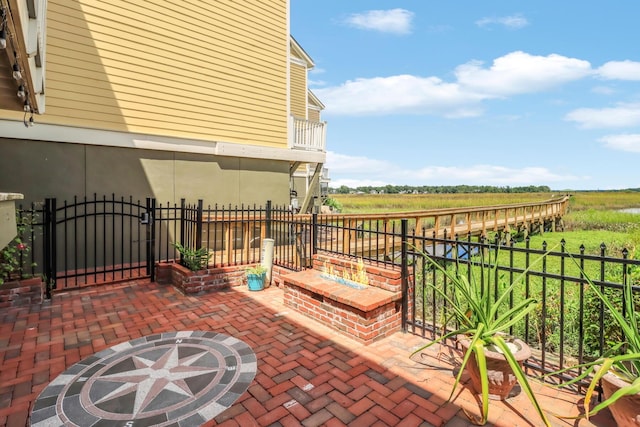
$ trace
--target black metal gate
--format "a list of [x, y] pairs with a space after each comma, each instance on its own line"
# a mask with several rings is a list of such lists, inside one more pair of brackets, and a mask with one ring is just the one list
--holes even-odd
[[155, 233], [154, 213], [156, 202], [154, 198], [147, 198], [145, 203], [122, 197], [118, 199], [113, 195], [108, 199], [105, 195], [100, 199], [94, 194], [93, 199], [74, 197], [72, 202], [65, 201], [61, 204], [54, 198], [45, 200], [43, 211], [43, 271], [51, 289], [69, 288], [102, 283], [148, 277], [155, 281], [154, 261], [155, 251], [154, 237]]

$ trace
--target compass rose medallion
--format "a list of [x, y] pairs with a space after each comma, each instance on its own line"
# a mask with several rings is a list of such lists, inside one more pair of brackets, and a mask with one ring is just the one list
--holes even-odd
[[230, 406], [248, 387], [256, 374], [256, 358], [252, 350], [242, 341], [226, 335], [209, 332], [175, 332], [149, 336], [120, 344], [98, 353], [74, 365], [49, 384], [35, 402], [31, 417], [31, 426], [129, 426], [134, 427], [164, 425], [198, 426], [211, 419]]

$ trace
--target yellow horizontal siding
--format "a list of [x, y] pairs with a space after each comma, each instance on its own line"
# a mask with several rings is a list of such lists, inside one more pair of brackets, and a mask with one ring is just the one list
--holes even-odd
[[[93, 104], [102, 105], [108, 100], [111, 92], [109, 88], [101, 88], [97, 85], [93, 86], [90, 84], [96, 80], [80, 78], [73, 83], [65, 82], [57, 82], [55, 86], [66, 94], [59, 99], [66, 100], [71, 99], [75, 102], [86, 101]], [[277, 117], [286, 111], [284, 108], [276, 109], [267, 107], [252, 105], [245, 108], [239, 108], [224, 102], [221, 98], [211, 102], [211, 108], [205, 111], [225, 111], [237, 115], [244, 114], [254, 116], [255, 120], [265, 124], [272, 125], [270, 117]], [[123, 107], [126, 102], [135, 103], [136, 106], [144, 106], [143, 109], [154, 108], [165, 108], [166, 103], [164, 98], [159, 99], [150, 96], [142, 98], [134, 94], [122, 93], [120, 97], [119, 105]], [[172, 110], [177, 110], [176, 115], [180, 111], [185, 112], [202, 113], [203, 110], [194, 106], [191, 102], [191, 98], [186, 96], [179, 96], [171, 96]], [[195, 96], [200, 94], [194, 93]]]
[[[133, 61], [124, 61], [122, 49], [113, 49], [114, 44], [123, 40], [117, 36], [96, 34], [89, 44], [76, 43], [75, 39], [79, 36], [63, 27], [63, 23], [51, 23], [48, 30], [49, 47], [64, 51], [68, 49], [69, 53], [65, 56], [76, 55], [87, 55], [92, 63], [101, 64], [106, 59], [113, 59], [120, 60], [120, 66], [127, 66], [135, 65], [136, 69], [158, 66], [173, 73], [178, 69], [188, 73], [194, 69], [202, 69], [216, 71], [232, 65], [238, 68], [246, 68], [250, 74], [264, 73], [265, 68], [271, 70], [279, 70], [280, 68], [271, 52], [257, 52], [252, 55], [252, 62], [246, 62], [246, 56], [234, 57], [211, 49], [202, 51], [178, 61], [173, 57], [167, 57], [167, 50], [157, 46], [146, 46], [132, 43], [126, 47], [126, 54]], [[200, 60], [205, 54], [208, 58], [207, 62]], [[100, 50], [100, 56], [96, 56], [96, 50]]]
[[221, 0], [209, 3], [195, 0], [130, 2], [122, 0], [91, 1], [48, 0], [47, 91], [47, 111], [40, 121], [48, 123], [193, 138], [281, 146], [287, 143], [286, 79], [287, 47], [287, 0], [264, 1], [260, 0]]
[[[121, 111], [125, 110], [129, 112], [129, 117], [152, 121], [156, 119], [160, 120], [164, 123], [171, 123], [172, 118], [177, 118], [183, 124], [192, 127], [217, 128], [217, 121], [221, 120], [222, 116], [203, 111], [186, 114], [171, 108], [163, 108], [155, 107], [153, 113], [149, 112], [138, 103], [134, 101], [120, 101], [119, 105], [115, 106], [107, 106], [101, 102], [94, 103], [83, 94], [77, 93], [68, 93], [67, 99], [56, 99], [52, 107], [60, 107], [69, 110], [77, 110], [78, 99], [82, 100], [84, 108], [77, 111], [79, 115], [90, 115], [100, 114], [103, 120], [110, 116], [117, 122]], [[265, 134], [278, 134], [279, 128], [266, 121], [263, 123], [248, 123], [242, 119], [230, 119], [227, 126], [232, 126], [252, 128]], [[102, 98], [94, 98], [98, 101], [102, 101]]]
[[308, 120], [311, 121], [316, 122], [320, 122], [321, 118], [320, 115], [320, 111], [312, 109], [309, 109], [308, 112]]
[[[109, 81], [102, 80], [103, 73], [97, 69], [89, 69], [90, 66], [76, 59], [68, 59], [67, 64], [49, 63], [48, 68], [54, 76], [49, 80], [53, 83], [89, 86], [91, 92], [94, 88], [103, 89], [105, 96], [112, 97], [114, 87], [121, 87], [120, 96], [132, 95], [139, 99], [141, 91], [147, 91], [144, 96], [148, 97], [174, 101], [178, 98], [189, 104], [196, 100], [197, 107], [201, 108], [200, 102], [210, 102], [215, 103], [222, 102], [226, 99], [236, 100], [251, 91], [255, 104], [265, 104], [270, 109], [278, 110], [278, 106], [274, 106], [271, 102], [271, 92], [266, 86], [250, 88], [232, 80], [220, 80], [220, 84], [214, 88], [203, 89], [187, 80], [182, 82], [165, 79], [161, 73], [143, 80], [140, 75], [128, 70], [113, 69]], [[243, 104], [242, 109], [251, 110], [254, 105]], [[69, 74], [71, 68], [74, 74]], [[280, 106], [283, 110], [286, 106]]]
[[291, 112], [295, 117], [306, 118], [306, 111], [307, 107], [306, 105], [307, 91], [306, 72], [306, 68], [298, 64], [292, 63], [290, 72], [291, 74]]
[[[159, 135], [179, 138], [202, 139], [198, 137], [209, 130], [206, 122], [185, 121], [185, 124], [194, 124], [186, 130], [178, 130], [168, 122], [161, 121], [157, 115], [147, 120], [143, 118], [136, 118], [136, 125], [120, 122], [120, 116], [101, 114], [102, 122], [108, 125], [108, 130], [125, 132], [142, 133], [149, 133], [153, 135]], [[268, 143], [269, 140], [273, 138], [273, 134], [260, 127], [252, 129], [244, 125], [236, 128], [230, 127], [215, 130], [217, 137], [214, 141], [234, 142], [248, 144], [253, 144], [253, 140], [260, 139], [264, 146], [278, 147], [278, 144]], [[56, 124], [61, 125], [84, 127], [94, 129], [96, 112], [88, 112], [81, 114], [75, 109], [67, 109], [60, 106], [55, 106], [60, 112], [60, 116]]]
[[[48, 28], [67, 32], [73, 35], [75, 44], [95, 47], [94, 41], [108, 41], [104, 49], [108, 50], [109, 46], [116, 47], [126, 45], [130, 48], [144, 53], [152, 48], [154, 56], [159, 50], [164, 56], [169, 48], [186, 49], [182, 61], [197, 62], [201, 59], [187, 53], [213, 55], [228, 55], [243, 62], [247, 53], [253, 56], [265, 55], [260, 46], [254, 37], [250, 37], [250, 33], [230, 34], [221, 33], [219, 28], [215, 31], [203, 30], [196, 33], [192, 31], [185, 34], [185, 40], [175, 40], [173, 32], [169, 34], [166, 29], [158, 29], [157, 25], [150, 25], [142, 23], [135, 27], [137, 20], [127, 17], [122, 17], [116, 22], [112, 21], [119, 16], [105, 13], [102, 17], [73, 11], [76, 16], [64, 16], [64, 20], [48, 19]], [[225, 49], [221, 51], [218, 45], [221, 43], [231, 45], [243, 43], [246, 50], [245, 52]], [[210, 39], [216, 39], [216, 44], [212, 44], [210, 40], [198, 43], [203, 32]], [[87, 28], [92, 34], [91, 40], [84, 38]], [[181, 27], [171, 27], [173, 31], [179, 31]], [[180, 45], [185, 41], [189, 42], [189, 46]]]

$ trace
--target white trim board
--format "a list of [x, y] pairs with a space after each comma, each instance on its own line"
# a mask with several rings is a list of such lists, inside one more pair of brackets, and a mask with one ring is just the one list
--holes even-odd
[[90, 129], [46, 124], [37, 124], [33, 127], [26, 128], [21, 121], [0, 120], [0, 136], [6, 138], [46, 141], [90, 145], [95, 145], [125, 148], [192, 153], [208, 155], [238, 157], [272, 160], [292, 161], [318, 163], [325, 163], [327, 154], [323, 152], [284, 148], [279, 148], [221, 141], [206, 141], [183, 138], [166, 137], [151, 135]]

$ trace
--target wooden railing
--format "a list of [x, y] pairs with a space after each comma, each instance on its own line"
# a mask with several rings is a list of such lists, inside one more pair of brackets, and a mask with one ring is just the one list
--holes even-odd
[[555, 225], [567, 211], [570, 196], [561, 197], [539, 202], [489, 206], [457, 208], [446, 208], [418, 211], [372, 214], [343, 214], [319, 215], [319, 222], [343, 222], [347, 228], [359, 229], [362, 224], [383, 223], [381, 228], [390, 229], [389, 225], [402, 219], [410, 219], [409, 226], [418, 234], [431, 236], [435, 233], [436, 237], [445, 235], [452, 236], [463, 234], [481, 235], [491, 231], [508, 231], [524, 227], [529, 227], [546, 222], [551, 222]]

